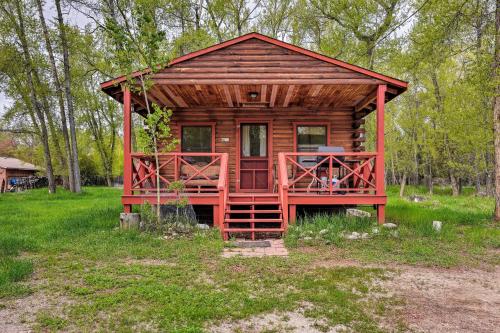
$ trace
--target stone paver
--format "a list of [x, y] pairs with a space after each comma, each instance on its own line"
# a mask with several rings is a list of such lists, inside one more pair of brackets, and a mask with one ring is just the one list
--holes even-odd
[[284, 257], [288, 256], [288, 251], [286, 248], [282, 239], [270, 239], [266, 240], [272, 245], [269, 247], [239, 247], [225, 248], [222, 254], [222, 258], [228, 258], [236, 256], [249, 257], [281, 256]]

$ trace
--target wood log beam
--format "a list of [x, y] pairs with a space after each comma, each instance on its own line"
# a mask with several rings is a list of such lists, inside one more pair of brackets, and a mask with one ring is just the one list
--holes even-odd
[[323, 87], [323, 85], [314, 85], [310, 91], [310, 96], [312, 97], [316, 97], [319, 93], [320, 91]]
[[157, 87], [153, 87], [150, 89], [150, 93], [152, 94], [163, 103], [163, 106], [171, 107], [175, 106], [161, 89], [161, 87], [155, 88]]
[[358, 138], [363, 137], [366, 132], [367, 131], [363, 128], [358, 128], [353, 131], [353, 138]]
[[283, 107], [288, 107], [288, 106], [293, 95], [293, 93], [295, 89], [295, 85], [290, 85], [288, 88], [283, 105]]
[[278, 85], [274, 85], [273, 84], [270, 99], [269, 107], [274, 107], [279, 87]]
[[365, 97], [359, 102], [358, 102], [354, 108], [354, 112], [358, 112], [362, 110], [369, 105], [375, 101], [377, 96], [377, 88], [376, 88], [372, 91]]
[[166, 73], [154, 75], [153, 80], [167, 79], [169, 80], [186, 79], [238, 79], [242, 78], [249, 79], [320, 79], [367, 79], [367, 77], [362, 75], [351, 73], [344, 73], [326, 74], [320, 71], [306, 73], [302, 73], [295, 71], [291, 72], [267, 73], [254, 73], [250, 72], [234, 73], [227, 73], [223, 72], [217, 73], [186, 73], [188, 72], [180, 73]]
[[[186, 103], [182, 97], [174, 93], [168, 86], [164, 86], [163, 88], [164, 90], [173, 101], [180, 107], [188, 107], [187, 103]], [[171, 84], [175, 83], [170, 81], [171, 80], [166, 80], [169, 82], [156, 82], [159, 84], [165, 84], [169, 83]]]
[[235, 97], [237, 105], [237, 106], [241, 106], [242, 102], [240, 87], [239, 85], [234, 85], [233, 88], [235, 93]]
[[145, 103], [144, 98], [139, 96], [134, 93], [131, 93], [131, 100], [135, 106], [135, 104], [136, 104], [140, 106], [145, 109], [147, 108]]
[[261, 102], [264, 103], [266, 102], [267, 96], [267, 84], [266, 86], [265, 84], [261, 86]]
[[226, 99], [226, 101], [228, 105], [228, 107], [234, 107], [234, 106], [231, 95], [229, 89], [230, 88], [226, 85], [223, 85], [223, 88]]
[[356, 129], [360, 127], [360, 126], [365, 124], [365, 119], [358, 119], [353, 121], [353, 128]]
[[295, 78], [289, 79], [251, 79], [244, 77], [246, 78], [232, 79], [211, 79], [207, 78], [197, 79], [174, 79], [176, 80], [168, 79], [154, 79], [156, 84], [194, 85], [196, 84], [205, 85], [260, 85], [265, 84], [290, 85], [315, 85], [319, 84], [324, 85], [350, 85], [367, 84], [372, 85], [381, 83], [382, 81], [375, 79], [299, 79]]

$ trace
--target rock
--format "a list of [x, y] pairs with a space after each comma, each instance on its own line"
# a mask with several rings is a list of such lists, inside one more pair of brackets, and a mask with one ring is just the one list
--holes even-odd
[[312, 237], [308, 236], [306, 237], [304, 237], [303, 240], [308, 241], [314, 239]]
[[196, 227], [199, 229], [204, 230], [208, 230], [210, 227], [206, 224], [196, 224]]
[[372, 233], [374, 234], [378, 234], [379, 232], [379, 228], [378, 227], [374, 227], [373, 229], [372, 227]]
[[360, 234], [356, 232], [352, 232], [351, 234], [348, 234], [344, 237], [347, 239], [352, 240], [356, 240], [360, 238]]
[[410, 201], [417, 202], [421, 202], [425, 201], [425, 198], [421, 196], [416, 195], [412, 195], [409, 197]]
[[433, 228], [436, 232], [440, 232], [442, 228], [442, 222], [440, 221], [433, 221]]
[[368, 239], [369, 238], [369, 234], [367, 233], [363, 233], [361, 236], [362, 239]]
[[347, 216], [351, 216], [358, 217], [367, 218], [371, 217], [371, 214], [362, 210], [356, 209], [348, 209], [346, 210], [346, 214]]
[[140, 225], [140, 214], [138, 213], [120, 213], [120, 228], [123, 229], [129, 230], [130, 229], [139, 229]]
[[390, 234], [392, 235], [390, 236], [397, 237], [395, 238], [399, 237], [399, 234], [397, 230], [391, 230]]
[[328, 230], [326, 229], [321, 229], [323, 230], [319, 231], [319, 235], [324, 235], [328, 233]]
[[387, 229], [393, 229], [397, 228], [397, 225], [393, 223], [385, 223], [381, 226]]

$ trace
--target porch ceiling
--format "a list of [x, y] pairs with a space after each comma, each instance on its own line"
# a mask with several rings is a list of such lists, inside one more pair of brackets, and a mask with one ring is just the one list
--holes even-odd
[[[351, 110], [359, 115], [355, 118], [362, 118], [375, 109], [376, 85], [370, 84], [155, 84], [148, 92], [148, 100], [161, 106], [176, 109], [199, 109], [222, 108], [235, 108], [243, 110], [249, 109], [282, 108], [301, 108], [313, 110], [321, 109], [342, 110]], [[144, 96], [132, 92], [132, 98], [135, 112], [145, 113], [146, 105]], [[398, 95], [397, 89], [388, 88], [386, 102]], [[116, 99], [121, 101], [121, 91], [117, 91]], [[251, 96], [256, 93], [256, 97]]]
[[295, 84], [281, 85], [255, 84], [249, 85], [219, 85], [156, 85], [150, 92], [152, 99], [168, 107], [187, 107], [191, 108], [208, 107], [234, 107], [239, 108], [244, 107], [295, 107], [316, 108], [323, 107], [340, 108], [353, 107], [361, 99], [375, 89], [370, 85], [314, 85]]

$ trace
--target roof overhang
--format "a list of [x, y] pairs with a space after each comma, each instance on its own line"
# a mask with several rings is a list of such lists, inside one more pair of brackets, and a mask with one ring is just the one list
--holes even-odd
[[[255, 86], [257, 90], [269, 86], [278, 86], [284, 89], [283, 94], [289, 94], [290, 85], [300, 90], [300, 86], [310, 86], [312, 90], [319, 85], [323, 86], [327, 85], [334, 90], [336, 86], [343, 87], [361, 85], [365, 86], [361, 96], [351, 106], [356, 112], [365, 113], [365, 115], [374, 109], [375, 87], [380, 84], [386, 84], [388, 88], [386, 98], [387, 102], [405, 91], [408, 86], [407, 82], [323, 55], [285, 42], [256, 33], [250, 33], [177, 58], [173, 60], [165, 66], [161, 66], [152, 76], [161, 77], [155, 81], [158, 86], [173, 84], [183, 91], [171, 92], [172, 88], [165, 87], [157, 89], [157, 102], [173, 108], [189, 107], [189, 103], [182, 103], [182, 94], [192, 94], [189, 89], [197, 89], [201, 86], [215, 86], [220, 85], [221, 89], [220, 97], [237, 99], [238, 92], [229, 91], [226, 87], [237, 86], [242, 88]], [[201, 59], [213, 52], [239, 44], [253, 39], [270, 44], [323, 63], [332, 65], [357, 74], [359, 78], [340, 79], [335, 77], [330, 78], [326, 73], [320, 81], [311, 79], [305, 80], [298, 77], [288, 77], [284, 79], [251, 77], [244, 75], [239, 76], [235, 74], [227, 75], [223, 80], [215, 78], [210, 80], [204, 77], [196, 77], [192, 79], [183, 79], [168, 77], [162, 78], [158, 71], [183, 67], [185, 63], [195, 59]], [[133, 80], [141, 75], [152, 74], [151, 69], [145, 69], [101, 83], [101, 89], [106, 93], [122, 103], [122, 84], [129, 80]], [[140, 110], [141, 101], [145, 98], [133, 94], [133, 101]], [[227, 107], [244, 105], [235, 103], [227, 104]], [[271, 87], [268, 94], [272, 94]], [[171, 105], [165, 101], [169, 100]]]

